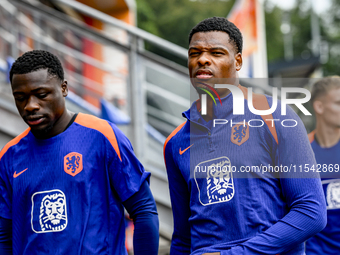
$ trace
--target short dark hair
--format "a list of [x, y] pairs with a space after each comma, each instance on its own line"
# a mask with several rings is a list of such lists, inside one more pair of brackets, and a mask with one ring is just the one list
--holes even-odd
[[60, 81], [64, 81], [64, 71], [61, 64], [60, 60], [56, 56], [51, 53], [47, 51], [41, 50], [34, 50], [25, 53], [16, 60], [13, 64], [10, 71], [10, 79], [11, 83], [14, 74], [25, 74], [29, 73], [43, 69], [48, 69], [48, 74], [52, 76], [56, 76]]
[[333, 89], [339, 89], [340, 87], [340, 77], [338, 76], [327, 76], [329, 77], [325, 77], [319, 80], [313, 85], [311, 93], [311, 98], [310, 102], [313, 106], [313, 102], [317, 99], [323, 96]]
[[190, 31], [189, 38], [189, 45], [193, 35], [194, 34], [198, 32], [202, 32], [219, 31], [226, 32], [229, 36], [231, 42], [234, 46], [237, 51], [237, 53], [242, 53], [243, 41], [242, 35], [239, 29], [231, 22], [225, 18], [221, 17], [212, 17], [204, 20], [200, 22]]

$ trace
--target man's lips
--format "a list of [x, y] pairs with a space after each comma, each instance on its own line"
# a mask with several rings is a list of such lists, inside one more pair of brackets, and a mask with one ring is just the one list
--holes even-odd
[[209, 70], [198, 70], [195, 75], [196, 78], [201, 79], [209, 79], [213, 77], [213, 73]]
[[196, 78], [201, 79], [208, 79], [212, 78], [212, 75], [204, 74], [199, 74], [201, 75], [196, 75]]
[[27, 118], [26, 119], [27, 124], [31, 126], [38, 125], [42, 123], [44, 119], [44, 118], [42, 115], [41, 117]]

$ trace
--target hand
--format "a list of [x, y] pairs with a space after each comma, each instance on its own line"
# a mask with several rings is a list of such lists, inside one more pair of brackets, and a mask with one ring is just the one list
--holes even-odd
[[216, 252], [212, 253], [205, 253], [201, 255], [220, 255], [220, 252]]

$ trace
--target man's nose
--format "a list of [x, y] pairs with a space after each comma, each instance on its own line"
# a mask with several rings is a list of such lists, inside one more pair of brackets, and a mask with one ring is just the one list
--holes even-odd
[[199, 57], [198, 62], [198, 63], [200, 66], [209, 65], [211, 64], [211, 59], [208, 52], [202, 52]]
[[38, 99], [36, 97], [32, 96], [30, 96], [27, 101], [27, 104], [26, 104], [24, 109], [27, 111], [31, 112], [34, 111], [39, 110], [40, 106], [38, 102]]

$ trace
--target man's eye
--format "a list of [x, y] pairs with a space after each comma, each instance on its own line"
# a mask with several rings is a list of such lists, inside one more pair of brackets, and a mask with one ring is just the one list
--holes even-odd
[[25, 97], [21, 96], [19, 97], [15, 97], [15, 100], [21, 102], [25, 100]]
[[212, 54], [217, 55], [223, 55], [223, 52], [212, 52]]
[[37, 97], [41, 99], [46, 97], [47, 95], [47, 93], [40, 93], [42, 94], [38, 94]]
[[199, 52], [193, 52], [189, 53], [189, 56], [195, 56], [199, 54]]

